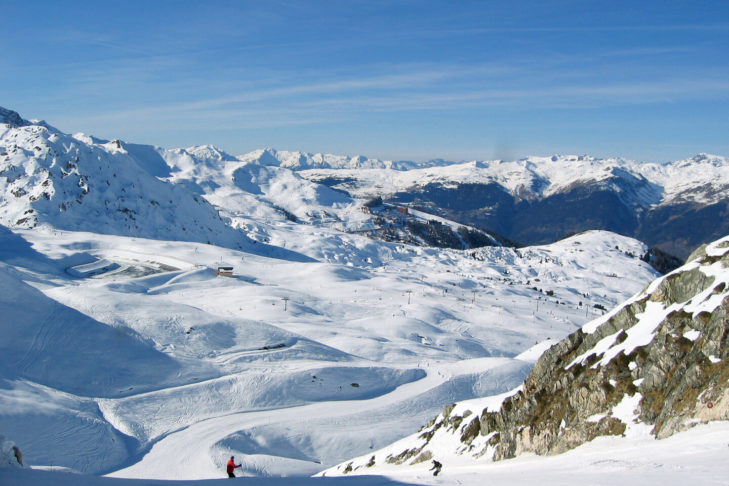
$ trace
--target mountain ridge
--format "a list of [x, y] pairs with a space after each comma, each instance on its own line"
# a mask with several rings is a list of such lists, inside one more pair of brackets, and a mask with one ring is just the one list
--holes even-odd
[[[3, 109], [4, 130], [0, 135], [0, 188], [5, 194], [0, 211], [0, 221], [12, 227], [28, 227], [48, 218], [68, 229], [83, 227], [85, 218], [93, 227], [122, 228], [128, 235], [139, 231], [139, 219], [156, 219], [156, 223], [143, 230], [144, 236], [172, 235], [177, 231], [164, 222], [174, 217], [190, 238], [203, 242], [219, 242], [227, 246], [245, 244], [248, 237], [265, 242], [264, 229], [253, 221], [290, 220], [308, 224], [337, 225], [344, 231], [360, 231], [373, 220], [355, 213], [364, 201], [378, 197], [390, 205], [411, 208], [487, 234], [524, 245], [545, 244], [584, 230], [602, 229], [637, 238], [668, 253], [685, 258], [693, 248], [729, 232], [729, 220], [723, 216], [729, 209], [729, 158], [702, 154], [684, 160], [659, 164], [586, 156], [529, 157], [515, 161], [448, 162], [440, 159], [420, 163], [385, 161], [365, 157], [281, 151], [267, 148], [236, 156], [210, 145], [173, 149], [98, 139], [84, 134], [67, 135], [42, 122], [28, 122], [15, 112]], [[71, 222], [83, 200], [93, 200], [102, 193], [118, 193], [114, 201], [107, 197], [95, 200], [98, 212], [103, 206], [113, 221], [101, 221], [86, 214]], [[124, 173], [123, 183], [104, 189], [117, 179], [116, 168]], [[131, 169], [137, 166], [150, 176], [143, 179]], [[156, 198], [149, 195], [161, 191], [169, 196]], [[418, 241], [407, 233], [402, 241]]]
[[[304, 171], [303, 176], [360, 197], [376, 195], [393, 204], [404, 203], [460, 223], [488, 229], [523, 244], [543, 244], [576, 232], [592, 229], [603, 229], [638, 238], [684, 259], [697, 246], [720, 237], [729, 231], [729, 224], [721, 215], [729, 209], [729, 158], [718, 156], [699, 155], [690, 159], [664, 164], [643, 164], [617, 159], [596, 159], [588, 157], [534, 157], [514, 162], [473, 162], [405, 171], [388, 171], [387, 177], [372, 171], [320, 169]], [[460, 197], [464, 204], [452, 206]]]

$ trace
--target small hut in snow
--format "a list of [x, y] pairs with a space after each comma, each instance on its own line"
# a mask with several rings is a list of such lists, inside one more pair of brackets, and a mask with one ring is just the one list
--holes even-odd
[[232, 265], [220, 262], [217, 266], [215, 273], [219, 276], [232, 277], [233, 275], [233, 265]]

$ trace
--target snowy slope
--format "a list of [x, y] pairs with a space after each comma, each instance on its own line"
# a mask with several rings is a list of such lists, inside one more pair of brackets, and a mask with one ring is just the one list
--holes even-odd
[[159, 151], [171, 168], [168, 180], [178, 184], [187, 184], [217, 207], [236, 223], [252, 218], [275, 220], [285, 219], [287, 213], [308, 222], [332, 219], [334, 214], [327, 216], [327, 212], [334, 212], [336, 208], [354, 204], [350, 198], [325, 186], [310, 182], [289, 169], [237, 159], [209, 146]]
[[[117, 471], [117, 476], [170, 478], [217, 477], [223, 460], [232, 453], [244, 458], [246, 475], [308, 474], [393, 441], [418, 427], [448, 402], [507, 391], [523, 380], [532, 363], [515, 356], [536, 342], [561, 337], [589, 318], [641, 288], [656, 273], [635, 256], [647, 249], [637, 241], [604, 232], [589, 233], [549, 246], [524, 249], [489, 248], [473, 251], [437, 250], [382, 243], [313, 226], [291, 224], [270, 229], [275, 240], [290, 242], [297, 252], [322, 258], [319, 262], [281, 260], [198, 243], [165, 241], [53, 230], [3, 231], [0, 255], [5, 284], [15, 290], [0, 301], [2, 333], [13, 338], [3, 341], [0, 429], [21, 446], [30, 464], [62, 465], [90, 473]], [[235, 278], [216, 277], [211, 270], [219, 261], [233, 262]], [[49, 444], [45, 430], [58, 430]]]
[[622, 436], [620, 447], [630, 448], [652, 437], [664, 439], [694, 426], [729, 419], [729, 387], [726, 383], [726, 317], [729, 300], [728, 284], [729, 236], [697, 251], [689, 263], [666, 276], [657, 279], [643, 291], [552, 347], [542, 355], [522, 386], [503, 394], [461, 402], [448, 407], [418, 432], [385, 448], [346, 462], [321, 474], [385, 474], [397, 468], [423, 471], [437, 461], [446, 469], [480, 465], [529, 453], [556, 454], [589, 442], [606, 442], [601, 436]]
[[[394, 470], [383, 475], [312, 478], [303, 477], [265, 478], [245, 477], [246, 484], [266, 486], [366, 486], [443, 485], [482, 486], [486, 480], [489, 485], [498, 486], [557, 484], [567, 486], [582, 486], [586, 484], [618, 484], [628, 486], [643, 486], [647, 484], [660, 484], [666, 486], [680, 486], [693, 483], [710, 486], [724, 485], [729, 469], [726, 459], [726, 437], [729, 432], [728, 422], [700, 426], [665, 440], [640, 439], [628, 441], [614, 438], [603, 439], [558, 456], [547, 457], [531, 456], [483, 466], [452, 467], [444, 470], [438, 477], [433, 477], [425, 465], [419, 472]], [[218, 479], [200, 480], [144, 480], [109, 478], [65, 473], [57, 467], [44, 470], [0, 467], [0, 482], [17, 486], [34, 486], [40, 484], [53, 484], [59, 486], [210, 486], [218, 484]]]

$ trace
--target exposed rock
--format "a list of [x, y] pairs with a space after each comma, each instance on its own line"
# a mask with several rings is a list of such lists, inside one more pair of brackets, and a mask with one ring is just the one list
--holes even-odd
[[14, 127], [19, 127], [28, 124], [17, 112], [0, 107], [0, 123], [8, 124]]
[[[500, 440], [493, 448], [493, 460], [513, 457], [523, 452], [546, 454], [562, 452], [601, 435], [620, 435], [630, 425], [611, 416], [613, 409], [627, 396], [642, 396], [635, 413], [639, 422], [652, 425], [652, 433], [659, 438], [667, 437], [700, 421], [729, 418], [727, 413], [729, 393], [727, 357], [727, 310], [729, 306], [727, 287], [729, 256], [721, 244], [714, 244], [711, 256], [701, 251], [692, 263], [654, 283], [649, 292], [624, 305], [592, 333], [579, 330], [546, 352], [526, 379], [523, 390], [507, 399], [499, 412], [482, 416], [480, 434], [486, 435], [497, 430]], [[663, 315], [653, 330], [649, 321]], [[596, 423], [587, 418], [603, 415]]]
[[23, 456], [18, 446], [13, 442], [0, 435], [0, 468], [5, 467], [22, 467], [24, 466], [22, 458]]

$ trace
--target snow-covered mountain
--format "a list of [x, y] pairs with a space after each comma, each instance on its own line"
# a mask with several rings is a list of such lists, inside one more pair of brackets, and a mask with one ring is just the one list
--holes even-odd
[[[439, 160], [421, 163], [382, 161], [367, 158], [279, 151], [266, 148], [236, 157], [246, 168], [237, 188], [251, 191], [250, 181], [271, 179], [271, 171], [292, 170], [278, 173], [297, 180], [296, 186], [279, 182], [276, 187], [305, 187], [304, 179], [318, 184], [315, 192], [322, 193], [320, 206], [309, 206], [315, 197], [295, 202], [271, 191], [265, 193], [277, 206], [308, 221], [325, 215], [324, 221], [333, 216], [347, 218], [334, 209], [333, 204], [346, 205], [346, 197], [362, 200], [380, 198], [386, 203], [420, 210], [474, 228], [487, 228], [492, 234], [527, 244], [542, 244], [552, 242], [574, 233], [594, 229], [605, 229], [638, 238], [669, 253], [684, 258], [697, 246], [729, 233], [729, 220], [723, 217], [729, 203], [729, 158], [702, 154], [687, 160], [663, 164], [635, 162], [618, 158], [604, 159], [582, 156], [531, 157], [516, 161], [480, 161], [456, 163]], [[225, 198], [235, 191], [206, 190], [209, 199], [219, 206], [226, 207]], [[338, 191], [338, 197], [323, 196], [322, 184]], [[188, 173], [180, 171], [177, 179], [190, 178]], [[222, 197], [210, 196], [211, 191], [219, 193]], [[228, 163], [234, 163], [235, 158], [228, 156]]]
[[[292, 168], [317, 166], [316, 158], [286, 153], [277, 153], [285, 162], [272, 163], [270, 151], [259, 152], [256, 157], [234, 157], [214, 147], [206, 146], [170, 150], [118, 141], [106, 141], [82, 134], [67, 135], [43, 122], [29, 122], [14, 112], [3, 109], [0, 139], [0, 222], [10, 227], [31, 228], [39, 224], [67, 230], [86, 230], [109, 234], [204, 242], [235, 248], [250, 246], [251, 240], [265, 243], [271, 240], [266, 228], [272, 222], [298, 222], [306, 224], [333, 227], [341, 231], [365, 233], [372, 237], [415, 244], [464, 248], [500, 243], [485, 232], [426, 214], [391, 214], [395, 208], [362, 213], [363, 203], [325, 185], [309, 181]], [[325, 166], [356, 166], [359, 162], [347, 162], [341, 157], [327, 156]]]
[[[20, 446], [27, 465], [69, 468], [79, 472], [130, 478], [220, 478], [223, 464], [232, 453], [243, 461], [245, 476], [310, 475], [348, 459], [376, 450], [406, 435], [450, 403], [508, 392], [524, 380], [537, 358], [534, 343], [555, 342], [645, 287], [658, 273], [644, 261], [658, 255], [638, 240], [604, 231], [583, 232], [547, 245], [511, 249], [487, 233], [387, 196], [408, 177], [462, 172], [466, 182], [488, 164], [391, 163], [359, 158], [265, 151], [236, 157], [210, 146], [171, 150], [63, 132], [5, 109], [0, 110], [0, 421], [0, 434]], [[651, 184], [623, 198], [636, 206], [653, 193]], [[551, 180], [545, 176], [529, 183], [532, 190], [545, 192]], [[233, 268], [232, 279], [214, 273], [220, 266]], [[517, 164], [506, 180], [525, 179]], [[19, 477], [0, 468], [0, 483], [12, 475], [11, 485]], [[467, 184], [452, 183], [465, 191], [458, 205], [470, 197]], [[633, 174], [612, 171], [613, 176], [633, 182]], [[336, 179], [351, 172], [352, 182]], [[13, 460], [4, 449], [0, 460]]]
[[729, 158], [702, 154], [690, 159], [664, 164], [642, 163], [619, 159], [597, 159], [585, 156], [530, 157], [522, 160], [457, 163], [409, 170], [313, 169], [302, 171], [303, 176], [357, 196], [378, 196], [395, 204], [407, 204], [462, 223], [486, 228], [525, 244], [547, 243], [572, 233], [593, 229], [604, 229], [633, 236], [684, 259], [693, 248], [729, 233], [727, 218], [722, 217], [729, 203]]
[[[344, 230], [358, 230], [363, 227], [362, 218], [351, 218], [353, 201], [380, 198], [387, 204], [423, 210], [429, 220], [435, 216], [458, 222], [472, 230], [487, 227], [499, 241], [507, 241], [502, 236], [528, 244], [550, 243], [570, 234], [592, 229], [605, 229], [636, 237], [684, 259], [692, 249], [729, 231], [729, 223], [721, 217], [729, 201], [729, 159], [703, 154], [688, 160], [665, 164], [641, 163], [620, 159], [597, 159], [585, 156], [530, 157], [519, 161], [451, 163], [440, 160], [421, 163], [384, 161], [367, 158], [270, 150], [259, 150], [237, 157], [220, 154], [215, 166], [209, 166], [208, 152], [211, 147], [199, 147], [185, 150], [194, 163], [211, 168], [206, 175], [192, 173], [182, 167], [173, 175], [176, 182], [193, 181], [204, 188], [201, 193], [233, 218], [242, 211], [230, 203], [248, 192], [264, 195], [267, 205], [308, 222], [322, 221], [331, 223], [339, 219]], [[236, 181], [232, 191], [229, 183], [201, 183], [215, 177], [216, 169], [225, 160], [224, 181]], [[173, 167], [178, 159], [171, 152], [163, 155]], [[332, 187], [337, 193], [327, 192], [322, 186]], [[317, 184], [307, 187], [306, 180]]]
[[182, 187], [158, 179], [170, 170], [155, 148], [123, 143], [117, 140], [109, 142], [81, 134], [67, 135], [46, 124], [25, 121], [16, 113], [3, 110], [0, 129], [0, 223], [11, 227], [30, 228], [40, 224], [62, 229], [92, 231], [99, 233], [205, 242], [231, 247], [242, 247], [248, 244], [247, 238], [221, 218], [213, 206]]
[[[703, 154], [687, 160], [663, 164], [641, 163], [618, 158], [598, 159], [587, 156], [531, 157], [516, 161], [478, 161], [459, 163], [436, 160], [422, 163], [383, 161], [369, 158], [281, 151], [265, 149], [234, 157], [211, 145], [171, 150], [117, 141], [108, 142], [83, 135], [68, 136], [43, 122], [29, 122], [16, 113], [3, 108], [0, 138], [0, 222], [11, 227], [28, 227], [46, 223], [56, 227], [151, 237], [184, 239], [236, 247], [247, 244], [243, 234], [263, 243], [269, 239], [263, 223], [286, 220], [333, 227], [346, 232], [366, 232], [373, 237], [424, 245], [442, 244], [466, 248], [494, 238], [504, 243], [547, 244], [574, 233], [599, 228], [635, 237], [684, 259], [692, 249], [729, 232], [729, 220], [723, 216], [729, 203], [729, 158]], [[362, 213], [363, 203], [380, 197], [386, 205], [410, 209], [410, 218], [392, 218]], [[440, 230], [421, 226], [437, 219], [447, 221], [442, 236], [431, 239], [422, 236]], [[492, 232], [471, 240], [458, 235], [465, 232]]]
[[662, 439], [702, 423], [729, 419], [729, 385], [727, 381], [727, 313], [729, 309], [729, 236], [697, 251], [685, 266], [655, 281], [642, 292], [549, 348], [539, 359], [522, 386], [505, 394], [451, 405], [417, 433], [386, 448], [340, 465], [324, 474], [379, 474], [394, 466], [430, 467], [432, 460], [444, 465], [497, 461], [528, 453], [543, 455], [561, 453], [603, 436], [623, 436], [627, 440], [649, 435]]
[[353, 156], [345, 156], [332, 154], [280, 151], [270, 148], [257, 150], [240, 156], [241, 160], [265, 165], [283, 167], [295, 170], [332, 169], [392, 169], [401, 171], [420, 168], [450, 165], [450, 163], [441, 159], [423, 162], [381, 160], [369, 158], [361, 155]]
[[695, 247], [721, 236], [729, 231], [727, 220], [723, 216], [729, 200], [729, 158], [702, 154], [689, 159], [663, 164], [638, 162], [617, 158], [602, 159], [586, 156], [529, 157], [518, 161], [476, 161], [460, 163], [439, 160], [421, 163], [383, 161], [366, 158], [278, 151], [266, 148], [243, 155], [239, 159], [258, 164], [295, 169], [304, 178], [330, 186], [353, 197], [366, 198], [381, 197], [385, 202], [407, 205], [468, 225], [485, 228], [525, 244], [549, 243], [572, 233], [593, 229], [605, 229], [636, 237], [683, 258]]

